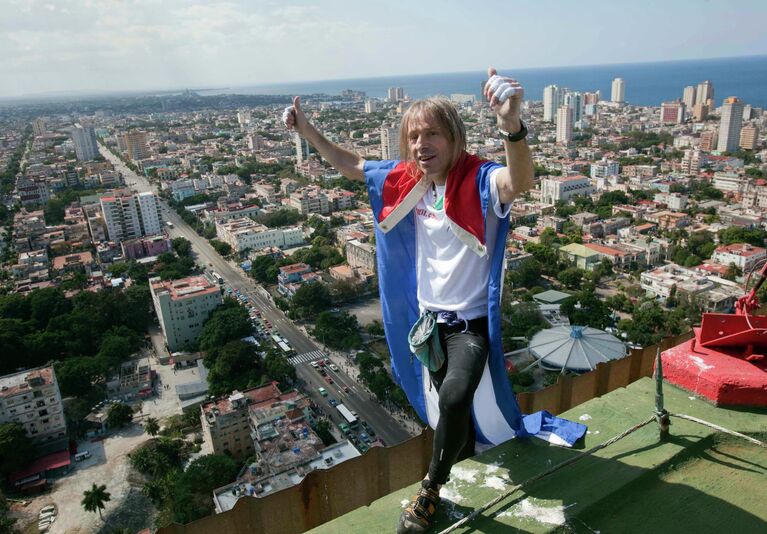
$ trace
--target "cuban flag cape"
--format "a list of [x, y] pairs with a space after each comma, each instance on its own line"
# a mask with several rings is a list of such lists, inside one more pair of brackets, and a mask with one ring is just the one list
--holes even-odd
[[[516, 436], [536, 436], [558, 445], [571, 446], [587, 431], [584, 425], [556, 417], [545, 411], [527, 416], [521, 414], [506, 372], [501, 342], [500, 296], [502, 291], [505, 239], [509, 224], [508, 216], [499, 220], [494, 250], [486, 250], [485, 222], [490, 200], [490, 172], [500, 166], [464, 152], [450, 172], [447, 180], [444, 203], [448, 224], [458, 238], [480, 256], [491, 254], [491, 269], [488, 289], [489, 357], [474, 397], [472, 411], [478, 444], [497, 445]], [[396, 161], [367, 161], [364, 168], [369, 197], [374, 214], [378, 273], [384, 328], [390, 352], [393, 375], [424, 422], [435, 428], [439, 417], [437, 388], [431, 387], [428, 371], [411, 354], [407, 340], [408, 332], [419, 316], [416, 273], [416, 233], [413, 209], [431, 185], [411, 163]]]

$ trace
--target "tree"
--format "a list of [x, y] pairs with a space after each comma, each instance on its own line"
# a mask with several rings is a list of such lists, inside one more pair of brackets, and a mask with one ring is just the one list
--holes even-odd
[[262, 255], [253, 260], [250, 273], [253, 278], [262, 283], [269, 284], [273, 284], [277, 282], [278, 269], [276, 260], [271, 255]]
[[561, 304], [560, 309], [563, 313], [567, 315], [571, 324], [576, 325], [588, 326], [599, 329], [603, 329], [612, 323], [611, 313], [607, 305], [598, 298], [594, 292], [584, 290], [568, 298]]
[[175, 253], [180, 257], [186, 257], [190, 256], [192, 248], [191, 246], [191, 242], [185, 238], [181, 237], [177, 237], [172, 240], [172, 248]]
[[579, 288], [583, 278], [583, 271], [576, 267], [571, 267], [559, 272], [557, 275], [557, 279], [563, 284], [567, 287], [571, 289], [575, 289]]
[[156, 418], [152, 417], [147, 417], [143, 424], [145, 432], [151, 436], [156, 436], [160, 429], [159, 421]]
[[534, 258], [528, 258], [519, 263], [516, 269], [508, 271], [507, 280], [511, 283], [513, 288], [531, 287], [537, 283], [540, 278], [542, 271], [542, 267], [540, 262]]
[[280, 382], [281, 389], [285, 390], [287, 385], [288, 386], [294, 382], [296, 378], [296, 371], [294, 366], [281, 354], [274, 350], [269, 350], [263, 361], [265, 374], [271, 379]]
[[213, 311], [204, 324], [199, 337], [199, 345], [201, 350], [206, 352], [223, 346], [227, 343], [248, 336], [252, 331], [252, 327], [247, 310], [232, 299], [227, 299], [224, 305]]
[[119, 402], [111, 405], [107, 413], [107, 421], [110, 427], [115, 428], [120, 428], [132, 422], [133, 416], [133, 409], [127, 404]]
[[727, 280], [735, 281], [739, 277], [743, 275], [742, 269], [734, 263], [731, 262], [728, 266], [727, 270], [724, 276]]
[[205, 357], [205, 365], [209, 368], [208, 381], [210, 393], [214, 395], [221, 395], [236, 389], [244, 389], [248, 387], [259, 385], [262, 381], [262, 374], [261, 361], [256, 352], [255, 348], [252, 344], [237, 340], [228, 343], [218, 350], [212, 351]]
[[232, 249], [229, 244], [216, 239], [211, 239], [209, 242], [219, 255], [226, 257], [232, 253]]
[[106, 373], [104, 362], [96, 358], [90, 357], [73, 357], [56, 364], [55, 368], [57, 377], [62, 393], [66, 396], [81, 397], [86, 395], [93, 389], [93, 383], [99, 379], [104, 377]]
[[328, 346], [339, 349], [347, 349], [356, 348], [360, 346], [362, 342], [359, 332], [359, 325], [356, 317], [345, 311], [338, 313], [323, 311], [317, 317], [315, 325], [314, 336], [321, 340]]
[[213, 504], [210, 495], [214, 489], [225, 485], [235, 480], [239, 467], [238, 462], [228, 456], [212, 454], [202, 456], [192, 461], [184, 472], [177, 478], [171, 495], [174, 520], [180, 523], [187, 523], [211, 514], [213, 510]]
[[35, 453], [35, 448], [33, 443], [27, 435], [23, 425], [18, 422], [0, 424], [0, 474], [6, 475], [14, 471], [21, 469], [34, 459]]
[[99, 517], [103, 520], [103, 516], [101, 510], [105, 508], [105, 503], [111, 500], [111, 496], [109, 492], [106, 492], [106, 485], [97, 485], [93, 483], [91, 490], [86, 490], [83, 494], [84, 496], [81, 502], [81, 504], [86, 511], [90, 512], [94, 512], [98, 511]]
[[330, 308], [332, 303], [329, 291], [325, 285], [319, 282], [303, 283], [298, 289], [291, 300], [291, 310], [299, 317], [312, 316]]

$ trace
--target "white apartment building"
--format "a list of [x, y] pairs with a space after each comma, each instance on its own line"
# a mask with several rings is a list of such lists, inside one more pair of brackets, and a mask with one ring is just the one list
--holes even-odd
[[717, 147], [717, 151], [722, 152], [726, 151], [731, 152], [738, 150], [742, 125], [743, 105], [742, 101], [736, 97], [728, 97], [724, 102], [722, 109]]
[[680, 193], [656, 193], [654, 197], [654, 201], [663, 204], [667, 205], [669, 209], [676, 211], [683, 211], [687, 206], [688, 196]]
[[303, 215], [308, 215], [312, 213], [326, 214], [330, 213], [330, 205], [326, 194], [318, 186], [309, 186], [297, 190], [292, 193], [289, 198], [289, 206], [297, 210]]
[[399, 142], [400, 134], [400, 130], [399, 126], [382, 126], [380, 133], [381, 133], [381, 155], [382, 160], [396, 160], [400, 159], [400, 147]]
[[560, 105], [562, 97], [562, 88], [560, 88], [556, 85], [549, 85], [544, 88], [543, 97], [543, 105], [544, 107], [543, 120], [547, 122], [555, 122], [556, 120], [557, 111]]
[[566, 105], [560, 105], [557, 110], [556, 129], [556, 143], [568, 144], [571, 142], [573, 133], [573, 109]]
[[683, 92], [683, 96], [682, 100], [688, 110], [692, 109], [696, 102], [696, 86], [686, 86]]
[[745, 191], [745, 190], [749, 183], [748, 177], [740, 175], [736, 173], [723, 171], [714, 173], [713, 182], [712, 181], [713, 187], [725, 193], [730, 192], [737, 193]]
[[625, 80], [622, 78], [616, 78], [612, 81], [611, 90], [611, 101], [617, 103], [621, 103], [625, 102]]
[[743, 273], [751, 272], [755, 267], [767, 257], [767, 249], [750, 245], [746, 243], [737, 243], [735, 244], [727, 245], [716, 248], [711, 258], [714, 263], [727, 266], [734, 264], [741, 269]]
[[71, 130], [71, 135], [75, 150], [76, 156], [78, 161], [89, 161], [95, 159], [99, 152], [94, 128], [90, 126], [74, 126]]
[[744, 208], [749, 209], [758, 208], [763, 209], [767, 208], [767, 186], [758, 186], [748, 185], [743, 194], [741, 202]]
[[570, 91], [566, 92], [562, 103], [572, 109], [572, 122], [576, 124], [583, 119], [583, 94], [579, 92], [573, 92]]
[[202, 276], [193, 276], [186, 278], [169, 281], [163, 281], [158, 277], [149, 280], [150, 290], [155, 310], [169, 351], [173, 352], [184, 350], [196, 341], [205, 321], [213, 310], [223, 303], [220, 287], [212, 283]]
[[369, 99], [365, 101], [365, 113], [375, 113], [377, 110], [377, 104], [375, 100]]
[[609, 176], [619, 176], [620, 165], [615, 161], [604, 159], [590, 166], [590, 177], [593, 179], [606, 178]]
[[151, 192], [146, 192], [131, 194], [126, 191], [117, 191], [112, 194], [100, 198], [100, 202], [104, 219], [107, 229], [109, 239], [117, 244], [123, 240], [162, 233], [161, 209], [157, 195]]
[[65, 442], [67, 437], [66, 424], [60, 392], [53, 367], [44, 366], [7, 375], [0, 377], [0, 423], [9, 423], [18, 422], [23, 426], [28, 436], [37, 444], [47, 444], [61, 440]]
[[541, 202], [548, 205], [552, 205], [559, 201], [566, 201], [575, 196], [591, 196], [594, 192], [594, 188], [588, 178], [582, 175], [573, 175], [575, 176], [551, 177], [541, 179]]
[[273, 247], [286, 248], [303, 244], [303, 232], [300, 226], [281, 228], [269, 228], [250, 219], [244, 217], [231, 220], [216, 221], [216, 229], [218, 238], [227, 243], [236, 251], [240, 252], [247, 249], [256, 250]]
[[709, 103], [709, 99], [713, 101], [714, 95], [714, 90], [712, 82], [707, 80], [698, 84], [696, 93], [695, 102], [698, 106], [699, 104], [708, 105]]
[[294, 141], [296, 153], [296, 163], [299, 165], [303, 163], [309, 155], [310, 151], [308, 141], [304, 139], [296, 132], [294, 135]]
[[256, 195], [260, 198], [264, 199], [267, 203], [272, 204], [276, 203], [277, 199], [277, 196], [274, 185], [264, 182], [259, 182], [253, 185], [253, 189]]
[[359, 240], [354, 239], [346, 242], [346, 260], [350, 267], [355, 268], [363, 268], [376, 273], [376, 251], [374, 245], [367, 243], [360, 242]]
[[698, 149], [689, 149], [684, 151], [684, 155], [681, 162], [681, 173], [687, 176], [697, 176], [700, 171], [701, 166], [706, 163], [706, 159], [705, 154]]

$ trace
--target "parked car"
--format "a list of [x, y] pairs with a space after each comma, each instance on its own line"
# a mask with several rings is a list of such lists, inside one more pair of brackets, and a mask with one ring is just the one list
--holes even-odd
[[323, 387], [319, 387], [318, 390], [319, 393], [324, 397], [328, 395], [327, 390]]
[[330, 376], [326, 376], [325, 379], [328, 384], [333, 384], [333, 380]]
[[339, 404], [337, 400], [333, 398], [331, 398], [330, 397], [329, 402], [333, 407], [335, 407]]
[[335, 371], [333, 372], [338, 372], [339, 369], [338, 368], [335, 364], [331, 363], [329, 366], [331, 370]]
[[319, 364], [315, 361], [313, 361], [309, 363], [313, 368], [317, 369], [319, 368]]

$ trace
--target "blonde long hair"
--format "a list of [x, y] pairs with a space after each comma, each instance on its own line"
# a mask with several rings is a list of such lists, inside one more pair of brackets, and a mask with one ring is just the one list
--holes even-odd
[[409, 135], [412, 125], [420, 120], [425, 118], [435, 123], [447, 137], [453, 148], [453, 155], [450, 168], [454, 165], [466, 147], [466, 136], [464, 124], [456, 108], [446, 97], [437, 96], [415, 101], [403, 115], [400, 126], [400, 157], [410, 164], [415, 164], [415, 160], [409, 146]]

